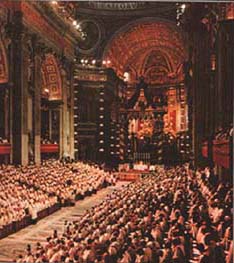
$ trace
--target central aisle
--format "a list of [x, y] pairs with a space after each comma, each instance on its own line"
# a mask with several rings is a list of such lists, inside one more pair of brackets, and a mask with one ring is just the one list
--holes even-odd
[[0, 262], [10, 262], [21, 253], [25, 251], [27, 244], [31, 244], [34, 250], [34, 245], [38, 242], [42, 243], [46, 241], [46, 238], [53, 234], [53, 230], [57, 229], [59, 235], [63, 231], [64, 227], [64, 223], [67, 219], [67, 222], [77, 220], [85, 213], [85, 211], [96, 205], [97, 205], [103, 201], [107, 195], [129, 183], [127, 182], [117, 182], [116, 186], [112, 186], [105, 188], [101, 190], [96, 194], [91, 196], [92, 197], [87, 197], [83, 200], [77, 202], [75, 206], [71, 207], [65, 207], [61, 209], [53, 214], [41, 220], [35, 225], [31, 225], [20, 231], [5, 238], [0, 241]]

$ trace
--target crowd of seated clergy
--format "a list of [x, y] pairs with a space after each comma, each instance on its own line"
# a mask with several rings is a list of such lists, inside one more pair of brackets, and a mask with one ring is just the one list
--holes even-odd
[[19, 222], [27, 216], [28, 216], [34, 221], [36, 221], [39, 212], [50, 207], [52, 207], [56, 204], [63, 205], [75, 203], [75, 201], [93, 193], [107, 185], [115, 183], [115, 178], [110, 174], [93, 165], [84, 164], [79, 162], [70, 164], [65, 164], [58, 161], [48, 161], [42, 166], [31, 165], [26, 167], [19, 167], [2, 165], [0, 172], [0, 236], [6, 227], [16, 222]]
[[8, 166], [0, 170], [0, 230], [13, 222], [21, 221], [26, 215], [31, 215], [32, 218], [35, 218], [37, 213], [42, 210], [53, 205], [57, 202], [57, 196], [50, 196], [41, 190], [36, 189], [32, 187], [29, 187], [21, 183], [19, 179], [20, 173], [16, 168]]
[[99, 189], [106, 183], [110, 184], [114, 183], [115, 179], [113, 175], [105, 172], [97, 166], [93, 166], [79, 162], [70, 164], [70, 163], [65, 164], [60, 162], [52, 162], [48, 161], [45, 165], [40, 167], [30, 166], [26, 168], [26, 172], [23, 168], [21, 173], [20, 182], [21, 182], [30, 186], [33, 186], [40, 189], [46, 193], [51, 196], [57, 196], [62, 204], [65, 204], [66, 202], [73, 203], [78, 199], [82, 199], [85, 195], [89, 195], [95, 192]]
[[158, 167], [154, 175], [145, 176], [138, 181], [126, 185], [107, 196], [101, 204], [94, 206], [89, 210], [77, 221], [64, 223], [64, 232], [58, 233], [56, 229], [47, 239], [45, 244], [38, 243], [35, 247], [28, 243], [25, 255], [21, 255], [15, 260], [19, 263], [26, 262], [30, 263], [35, 262], [100, 263], [183, 263], [189, 262], [210, 263], [232, 263], [232, 210], [232, 191], [230, 185], [222, 183], [211, 184], [207, 178], [205, 171], [191, 171], [187, 165], [166, 170]]

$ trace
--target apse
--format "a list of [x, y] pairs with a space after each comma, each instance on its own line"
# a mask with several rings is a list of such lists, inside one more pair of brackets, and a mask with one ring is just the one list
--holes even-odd
[[110, 39], [104, 51], [103, 60], [107, 61], [107, 60], [111, 61], [111, 67], [116, 71], [119, 76], [123, 76], [125, 72], [129, 72], [132, 82], [136, 81], [140, 76], [144, 76], [148, 83], [155, 84], [175, 83], [182, 79], [182, 64], [187, 58], [187, 49], [184, 37], [180, 30], [173, 23], [166, 21], [147, 19], [149, 20], [140, 20], [123, 27]]

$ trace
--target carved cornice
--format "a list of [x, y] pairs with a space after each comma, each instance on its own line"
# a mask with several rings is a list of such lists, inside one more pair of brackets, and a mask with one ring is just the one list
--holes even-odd
[[85, 1], [78, 3], [77, 12], [78, 13], [89, 15], [104, 16], [112, 16], [118, 14], [118, 18], [120, 16], [124, 17], [128, 16], [148, 16], [153, 14], [159, 16], [163, 16], [165, 13], [170, 14], [171, 18], [175, 12], [176, 7], [175, 3], [143, 2], [138, 1], [132, 2], [108, 2], [110, 1], [103, 2]]
[[86, 81], [99, 82], [103, 82], [107, 81], [107, 76], [103, 74], [99, 74], [91, 73], [88, 74], [84, 72], [79, 72], [77, 76], [77, 79], [80, 81]]
[[[11, 34], [11, 38], [17, 41], [21, 38], [19, 28], [23, 25], [31, 31], [32, 31], [41, 37], [46, 44], [54, 49], [58, 53], [63, 52], [71, 61], [74, 56], [75, 48], [78, 38], [79, 40], [78, 32], [72, 31], [71, 24], [69, 28], [69, 26], [62, 18], [57, 15], [48, 2], [32, 1], [33, 2], [23, 1], [1, 1], [0, 6], [0, 15], [2, 11], [7, 17], [9, 16], [8, 30]], [[4, 16], [1, 15], [0, 23]], [[17, 22], [15, 21], [23, 19], [21, 21]]]
[[[34, 6], [49, 23], [54, 27], [67, 42], [68, 43], [73, 46], [73, 49], [74, 49], [76, 44], [77, 44], [77, 41], [81, 39], [80, 33], [76, 30], [74, 28], [71, 24], [71, 21], [67, 21], [64, 17], [59, 15], [51, 6], [51, 2], [41, 1], [36, 1], [38, 2], [34, 2]], [[74, 52], [75, 51], [70, 49], [70, 52]]]

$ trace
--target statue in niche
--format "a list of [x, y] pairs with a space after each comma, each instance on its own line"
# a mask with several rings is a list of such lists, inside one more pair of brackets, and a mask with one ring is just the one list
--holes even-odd
[[28, 40], [27, 42], [27, 46], [29, 54], [28, 63], [28, 70], [27, 79], [28, 85], [28, 89], [32, 91], [33, 89], [33, 81], [34, 65], [34, 52], [33, 47], [32, 40]]

